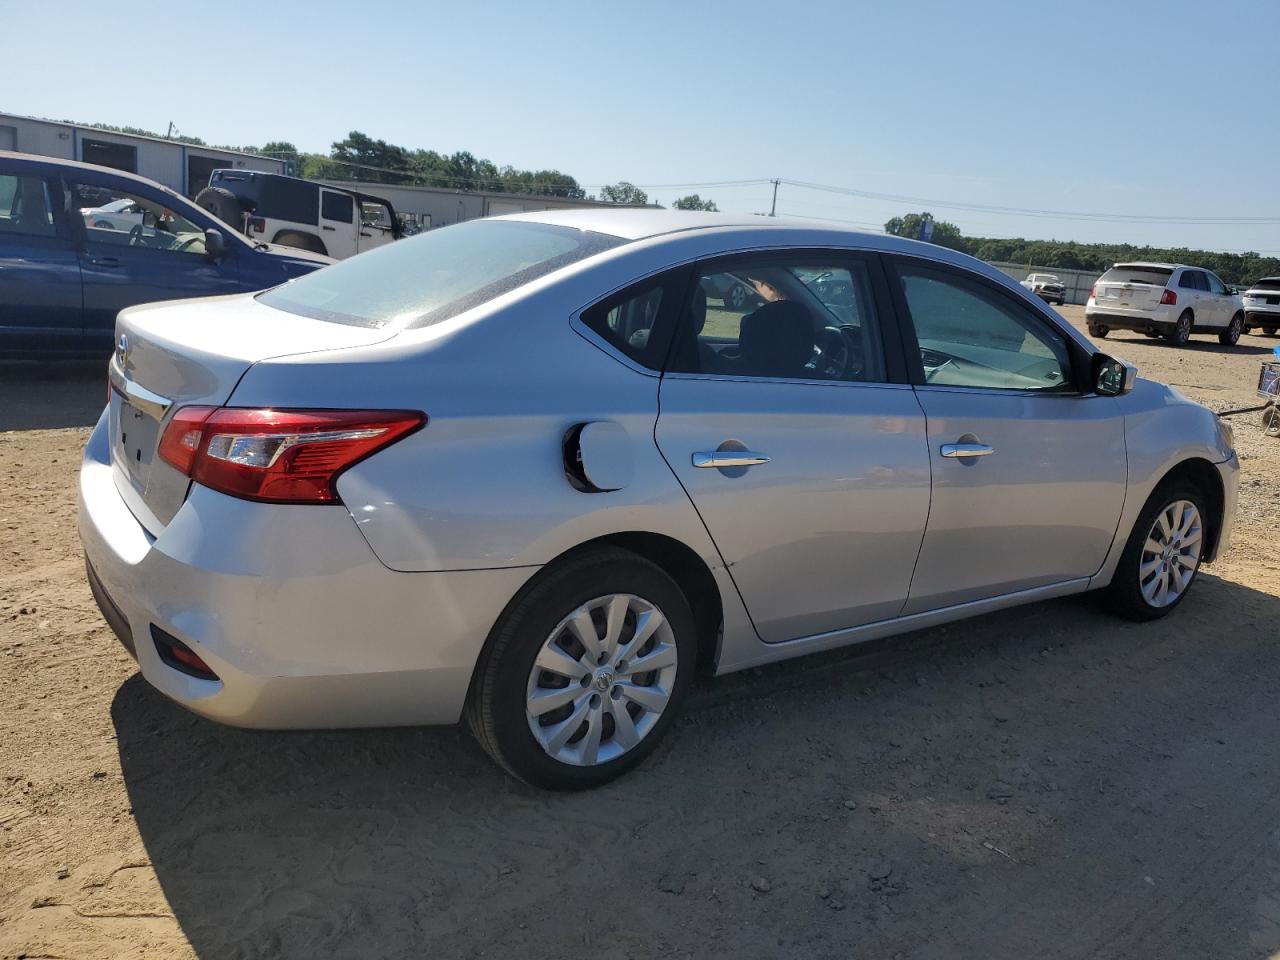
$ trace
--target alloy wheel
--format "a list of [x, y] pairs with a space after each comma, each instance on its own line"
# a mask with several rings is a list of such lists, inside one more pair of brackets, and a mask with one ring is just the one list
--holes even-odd
[[1202, 552], [1203, 526], [1198, 507], [1190, 500], [1176, 500], [1158, 513], [1143, 546], [1138, 566], [1139, 587], [1143, 598], [1150, 606], [1159, 608], [1172, 605], [1186, 591], [1197, 570]]
[[585, 602], [562, 620], [543, 643], [531, 669], [526, 692], [526, 715], [530, 731], [543, 750], [556, 761], [577, 766], [593, 766], [617, 759], [636, 747], [654, 728], [672, 696], [678, 665], [678, 652], [672, 628], [657, 605], [632, 594], [611, 594]]

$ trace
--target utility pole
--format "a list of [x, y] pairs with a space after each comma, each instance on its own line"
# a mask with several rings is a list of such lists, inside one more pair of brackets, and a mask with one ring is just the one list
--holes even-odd
[[173, 121], [169, 121], [168, 128], [166, 135], [166, 139], [171, 138], [174, 131], [174, 125]]
[[771, 208], [769, 216], [772, 217], [776, 217], [776, 206], [777, 192], [780, 180], [775, 178], [772, 182], [773, 184], [773, 192]]

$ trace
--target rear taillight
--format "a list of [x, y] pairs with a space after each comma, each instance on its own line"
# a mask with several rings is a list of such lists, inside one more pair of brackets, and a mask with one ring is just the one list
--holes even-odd
[[1096, 299], [1096, 295], [1097, 289], [1096, 284], [1091, 287], [1089, 298], [1092, 299]]
[[1172, 290], [1166, 289], [1163, 293], [1160, 301], [1161, 305], [1177, 305], [1177, 294]]
[[339, 475], [354, 464], [421, 427], [427, 421], [424, 413], [408, 411], [290, 410], [190, 407], [178, 410], [166, 428], [158, 448], [161, 458], [200, 484], [231, 496], [262, 501], [286, 503], [340, 503], [335, 484]]

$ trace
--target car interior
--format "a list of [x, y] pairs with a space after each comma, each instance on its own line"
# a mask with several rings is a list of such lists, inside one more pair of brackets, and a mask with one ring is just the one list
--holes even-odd
[[[69, 207], [80, 220], [88, 243], [205, 255], [205, 234], [199, 227], [161, 204], [146, 198], [127, 195], [113, 189], [74, 183]], [[116, 222], [105, 225], [101, 218], [87, 217], [80, 211], [100, 208], [127, 199], [142, 215], [140, 221]]]

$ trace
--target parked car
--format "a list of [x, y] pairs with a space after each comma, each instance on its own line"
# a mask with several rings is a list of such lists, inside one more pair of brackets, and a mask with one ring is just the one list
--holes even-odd
[[99, 229], [131, 229], [133, 225], [143, 223], [144, 209], [139, 202], [131, 199], [121, 199], [106, 204], [100, 207], [83, 208], [80, 212], [86, 226]]
[[248, 237], [342, 259], [379, 247], [402, 237], [400, 220], [388, 200], [286, 175], [234, 169], [221, 169], [212, 172], [209, 185], [196, 195], [196, 204], [243, 230]]
[[1280, 277], [1263, 277], [1250, 286], [1243, 296], [1246, 330], [1260, 328], [1267, 336], [1275, 336], [1280, 327]]
[[[905, 239], [752, 217], [593, 208], [484, 219], [436, 229], [257, 295], [135, 307], [120, 314], [110, 400], [87, 443], [80, 480], [80, 527], [90, 583], [103, 613], [155, 688], [201, 715], [234, 725], [277, 728], [468, 722], [485, 749], [510, 773], [544, 787], [579, 788], [604, 783], [642, 760], [673, 724], [696, 670], [723, 673], [1052, 597], [1098, 589], [1119, 615], [1149, 621], [1174, 611], [1229, 536], [1239, 469], [1230, 429], [1211, 412], [1109, 357], [993, 267], [954, 251]], [[779, 294], [741, 317], [708, 323], [706, 280], [728, 273], [756, 278]], [[814, 289], [853, 299], [847, 323]]]
[[725, 273], [703, 279], [703, 285], [709, 296], [719, 300], [726, 309], [741, 310], [761, 303], [762, 299], [746, 277]]
[[[0, 358], [84, 355], [105, 357], [111, 352], [116, 315], [122, 308], [145, 302], [260, 290], [308, 273], [332, 261], [304, 252], [251, 243], [183, 197], [150, 180], [99, 166], [0, 151]], [[83, 213], [111, 209], [110, 215]]]
[[1086, 321], [1091, 336], [1103, 338], [1112, 330], [1121, 329], [1140, 331], [1151, 337], [1163, 337], [1173, 345], [1184, 346], [1193, 333], [1216, 333], [1221, 344], [1232, 345], [1237, 343], [1245, 324], [1244, 304], [1240, 297], [1231, 293], [1215, 274], [1203, 268], [1176, 264], [1134, 262], [1117, 264], [1104, 273], [1094, 286], [1086, 304]]
[[1057, 275], [1044, 273], [1031, 273], [1021, 282], [1022, 286], [1047, 302], [1063, 305], [1065, 301], [1065, 286]]

